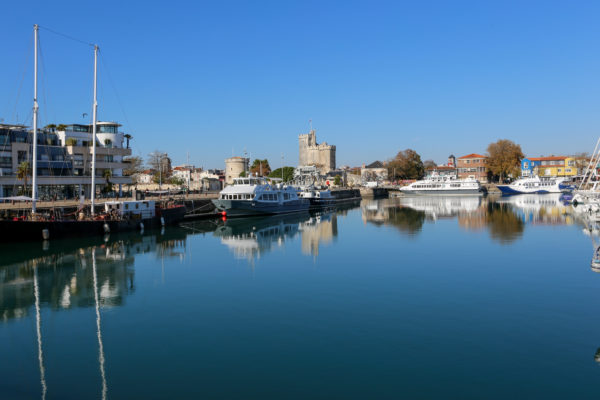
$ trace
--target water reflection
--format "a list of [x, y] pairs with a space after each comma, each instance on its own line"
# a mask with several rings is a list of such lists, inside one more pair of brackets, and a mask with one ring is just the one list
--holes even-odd
[[413, 236], [421, 231], [425, 222], [435, 222], [439, 220], [450, 220], [456, 218], [460, 227], [469, 231], [488, 230], [491, 238], [502, 243], [510, 243], [522, 237], [526, 224], [552, 224], [557, 225], [570, 224], [574, 221], [570, 207], [563, 204], [559, 195], [522, 195], [506, 197], [489, 196], [485, 198], [470, 196], [404, 196], [381, 200], [364, 200], [361, 204], [363, 222], [379, 225], [387, 225], [395, 227], [403, 233]]
[[[38, 297], [40, 302], [55, 310], [82, 307], [90, 307], [97, 302], [104, 307], [122, 306], [126, 296], [135, 291], [134, 278], [134, 266], [135, 255], [152, 252], [158, 257], [182, 257], [185, 253], [185, 232], [174, 230], [168, 235], [137, 235], [100, 239], [60, 241], [52, 242], [50, 246], [42, 245], [37, 248], [31, 244], [24, 246], [17, 245], [0, 247], [3, 256], [0, 262], [0, 307], [2, 320], [26, 317]], [[96, 294], [94, 287], [98, 290]]]
[[337, 223], [338, 215], [343, 215], [346, 211], [338, 210], [337, 212], [305, 213], [265, 217], [231, 219], [226, 221], [215, 229], [214, 235], [221, 238], [221, 243], [230, 249], [236, 259], [258, 260], [265, 253], [276, 247], [281, 247], [288, 241], [298, 236], [301, 238], [301, 253], [318, 257], [320, 245], [331, 243], [338, 234]]

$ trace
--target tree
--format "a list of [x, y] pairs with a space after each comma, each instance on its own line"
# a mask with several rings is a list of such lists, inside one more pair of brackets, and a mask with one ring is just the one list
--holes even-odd
[[437, 167], [437, 164], [432, 160], [427, 160], [423, 162], [424, 169], [433, 168]]
[[388, 176], [391, 176], [393, 180], [398, 178], [403, 179], [421, 179], [424, 175], [424, 166], [419, 154], [415, 151], [411, 149], [407, 149], [398, 153], [395, 158], [388, 163]]
[[67, 126], [68, 125], [63, 124], [59, 124], [56, 128], [57, 131], [65, 131]]
[[334, 183], [336, 186], [340, 186], [341, 182], [342, 181], [340, 176], [338, 175], [336, 175], [334, 179]]
[[171, 174], [171, 161], [167, 153], [157, 150], [148, 155], [148, 164], [152, 169], [156, 171], [154, 178], [155, 183], [162, 184], [163, 181], [166, 181]]
[[126, 148], [129, 149], [130, 145], [130, 140], [133, 139], [133, 136], [129, 134], [125, 134], [124, 137], [125, 138], [127, 142], [126, 143]]
[[258, 174], [262, 176], [268, 176], [271, 172], [271, 167], [270, 169], [269, 163], [267, 159], [262, 160], [260, 159], [255, 159], [250, 169], [250, 172], [254, 175]]
[[[283, 182], [287, 182], [293, 179], [294, 173], [294, 167], [284, 166], [286, 167], [283, 167]], [[268, 176], [272, 178], [282, 178], [282, 169], [278, 168], [270, 173]]]
[[67, 138], [65, 142], [66, 146], [76, 146], [77, 144], [77, 139], [75, 138]]
[[137, 184], [138, 175], [144, 170], [143, 161], [142, 157], [135, 156], [130, 157], [124, 158], [123, 162], [128, 166], [123, 169], [123, 176], [132, 176], [132, 182]]
[[27, 161], [23, 161], [25, 162], [21, 162], [18, 166], [16, 176], [17, 174], [17, 179], [24, 181], [24, 187], [23, 194], [26, 194], [27, 192], [28, 177], [32, 173], [30, 165], [31, 164]]
[[505, 177], [509, 175], [515, 177], [520, 175], [520, 164], [524, 156], [520, 146], [509, 140], [505, 139], [501, 139], [496, 142], [489, 145], [487, 149], [488, 154], [487, 165], [492, 174], [499, 177], [501, 183], [503, 182]]
[[169, 178], [168, 182], [173, 185], [182, 186], [185, 184], [185, 180], [183, 178], [175, 176], [172, 176], [174, 177]]

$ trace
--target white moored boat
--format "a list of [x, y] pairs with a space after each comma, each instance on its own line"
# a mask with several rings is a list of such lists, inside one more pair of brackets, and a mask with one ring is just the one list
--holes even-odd
[[405, 194], [416, 195], [483, 195], [484, 193], [479, 181], [471, 178], [463, 179], [456, 179], [434, 175], [429, 178], [416, 181], [406, 186], [399, 188], [400, 191]]
[[521, 178], [508, 185], [497, 185], [498, 189], [504, 194], [526, 194], [541, 193], [539, 194], [548, 193], [560, 193], [567, 190], [560, 185], [567, 179], [556, 177], [548, 178], [536, 176], [532, 177]]
[[212, 201], [218, 210], [231, 217], [240, 216], [263, 215], [288, 213], [304, 211], [308, 210], [310, 203], [308, 199], [304, 199], [299, 197], [295, 188], [290, 186], [278, 185], [271, 185], [265, 178], [257, 177], [234, 178], [234, 183], [226, 187], [220, 193], [218, 199]]

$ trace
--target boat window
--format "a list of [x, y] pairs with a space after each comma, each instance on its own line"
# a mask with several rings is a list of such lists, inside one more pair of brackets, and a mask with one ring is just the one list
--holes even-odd
[[129, 204], [125, 204], [125, 209], [128, 210], [129, 208]]

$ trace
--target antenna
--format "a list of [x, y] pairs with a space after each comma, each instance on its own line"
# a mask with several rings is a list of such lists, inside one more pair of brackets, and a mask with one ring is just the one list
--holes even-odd
[[313, 129], [312, 123], [312, 119], [310, 119], [309, 122], [310, 127], [310, 131], [314, 130]]

